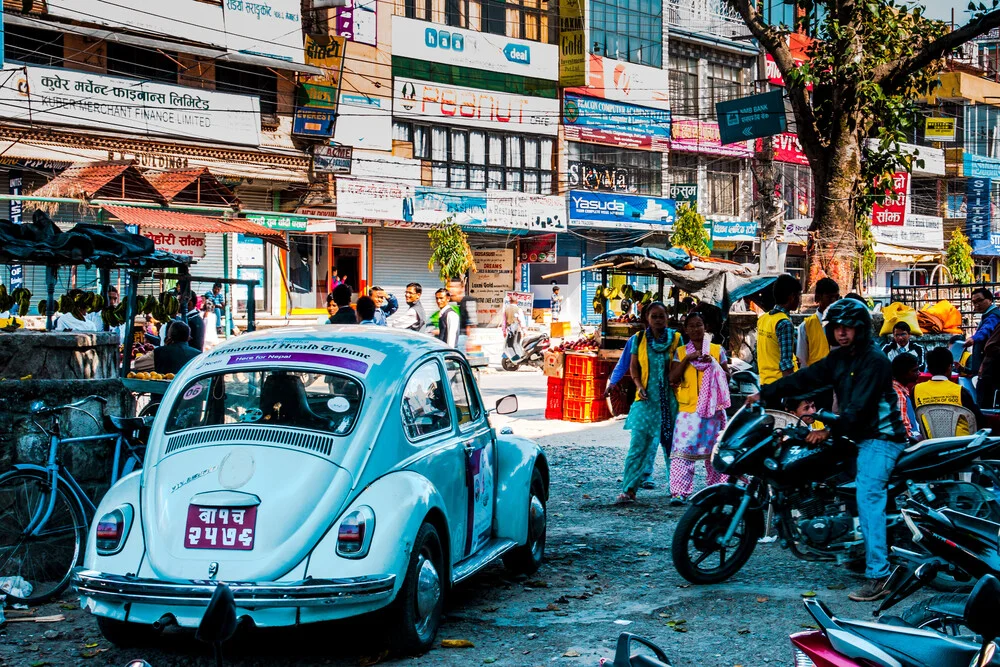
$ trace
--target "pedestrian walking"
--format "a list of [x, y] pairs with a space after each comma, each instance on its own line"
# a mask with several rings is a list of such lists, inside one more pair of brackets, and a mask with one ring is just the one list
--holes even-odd
[[967, 366], [967, 371], [973, 375], [978, 374], [984, 355], [984, 351], [987, 341], [1000, 324], [1000, 309], [994, 303], [994, 294], [985, 288], [978, 288], [972, 291], [971, 298], [972, 306], [975, 312], [981, 314], [981, 319], [976, 332], [964, 342], [966, 348], [972, 347], [972, 354]]
[[[612, 414], [617, 415], [627, 414], [635, 399], [636, 388], [630, 377], [630, 372], [633, 342], [639, 334], [635, 333], [627, 340], [620, 357], [609, 378], [604, 397], [610, 399]], [[647, 325], [645, 317], [646, 309], [640, 307], [639, 315], [641, 324]], [[646, 488], [646, 482], [644, 481], [642, 488]]]
[[388, 318], [398, 310], [398, 301], [395, 296], [386, 292], [383, 288], [376, 286], [371, 288], [370, 295], [376, 307], [374, 319], [374, 323], [379, 326], [388, 326]]
[[795, 357], [796, 345], [796, 333], [789, 314], [799, 307], [801, 296], [801, 285], [796, 278], [788, 274], [781, 274], [775, 281], [772, 287], [775, 305], [770, 312], [759, 317], [757, 332], [757, 360], [761, 386], [769, 384], [784, 376], [788, 376], [798, 370], [798, 364]]
[[668, 312], [663, 302], [653, 302], [646, 307], [647, 328], [633, 341], [630, 375], [637, 388], [637, 397], [630, 409], [624, 428], [631, 431], [629, 452], [626, 457], [623, 478], [623, 490], [615, 502], [622, 503], [634, 502], [651, 450], [654, 456], [658, 442], [672, 442], [673, 428], [677, 412], [676, 398], [669, 384], [668, 369], [670, 361], [681, 342], [680, 333], [667, 327]]
[[466, 295], [464, 279], [458, 278], [451, 278], [446, 285], [452, 302], [459, 306], [459, 322], [460, 328], [458, 346], [460, 350], [466, 350], [468, 346], [468, 340], [473, 336], [473, 332], [477, 325], [477, 311], [475, 299]]
[[799, 326], [797, 332], [797, 341], [796, 356], [800, 367], [805, 367], [815, 363], [829, 354], [830, 349], [829, 344], [823, 324], [823, 319], [830, 306], [840, 298], [840, 292], [839, 285], [834, 280], [825, 277], [817, 281], [814, 291], [814, 298], [816, 302], [816, 311], [805, 319]]
[[552, 284], [551, 305], [551, 319], [554, 323], [560, 321], [561, 314], [564, 298], [560, 293], [560, 288], [553, 280]]
[[220, 341], [219, 333], [214, 325], [215, 315], [215, 305], [211, 302], [206, 300], [202, 305], [201, 315], [204, 331], [204, 338], [203, 351], [209, 351], [218, 345]]
[[423, 331], [427, 323], [427, 317], [420, 300], [422, 293], [422, 287], [419, 283], [411, 282], [406, 287], [404, 296], [406, 307], [398, 309], [393, 315], [387, 318], [387, 322], [390, 327], [418, 331]]
[[438, 309], [436, 315], [438, 332], [437, 337], [450, 347], [457, 348], [460, 329], [460, 316], [452, 302], [449, 290], [442, 288], [436, 291], [435, 298]]
[[983, 358], [979, 368], [976, 389], [976, 396], [978, 404], [981, 409], [994, 409], [996, 402], [996, 394], [1000, 386], [1000, 327], [996, 327], [986, 342], [983, 349]]
[[689, 342], [677, 349], [670, 367], [670, 384], [676, 386], [678, 413], [674, 429], [669, 472], [672, 504], [682, 504], [692, 494], [696, 460], [705, 462], [707, 485], [713, 485], [722, 481], [725, 476], [714, 469], [709, 459], [712, 448], [726, 424], [726, 410], [730, 405], [728, 382], [728, 361], [725, 351], [720, 345], [712, 343], [706, 332], [704, 316], [695, 310], [688, 314], [684, 322], [684, 330]]
[[522, 344], [523, 332], [526, 327], [524, 315], [516, 302], [516, 297], [507, 296], [505, 300], [502, 322], [502, 334], [506, 342], [505, 347], [513, 352], [512, 360], [517, 362], [523, 355], [523, 348]]

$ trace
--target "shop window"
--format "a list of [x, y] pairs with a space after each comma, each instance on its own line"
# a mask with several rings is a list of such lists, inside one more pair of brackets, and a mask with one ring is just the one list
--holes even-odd
[[574, 142], [568, 142], [568, 180], [570, 188], [602, 191], [623, 192], [659, 196], [662, 191], [662, 154], [654, 152], [632, 150]]
[[482, 4], [482, 31], [487, 33], [504, 36], [506, 33], [506, 9], [504, 0], [483, 0]]
[[941, 216], [937, 189], [939, 180], [931, 178], [915, 178], [911, 176], [910, 185], [910, 202], [912, 213], [931, 216]]
[[693, 116], [698, 116], [698, 59], [671, 55], [669, 61], [669, 74], [671, 107], [674, 114]]
[[670, 183], [675, 184], [698, 184], [698, 165], [699, 163], [697, 155], [686, 154], [674, 151], [669, 154], [669, 167], [667, 176]]
[[263, 116], [275, 116], [277, 112], [278, 89], [276, 73], [268, 68], [249, 65], [236, 65], [216, 62], [215, 68], [216, 76], [216, 90], [235, 94], [259, 96], [260, 102], [260, 111]]
[[116, 42], [107, 42], [107, 67], [108, 73], [138, 78], [144, 80], [176, 84], [178, 79], [178, 67], [175, 59], [159, 51], [141, 48]]
[[36, 29], [7, 23], [4, 27], [4, 56], [6, 60], [46, 66], [63, 66], [64, 52], [64, 37], [63, 33], [47, 30]]
[[455, 27], [469, 27], [467, 23], [468, 13], [468, 8], [467, 3], [460, 0], [445, 0], [445, 20], [447, 25]]
[[702, 212], [713, 214], [734, 216], [739, 215], [739, 192], [740, 160], [714, 159], [709, 163], [707, 175], [707, 201], [708, 209]]
[[590, 7], [591, 18], [590, 29], [593, 53], [605, 57], [657, 67], [662, 67], [662, 0], [592, 0]]
[[432, 16], [432, 0], [404, 0], [404, 15], [408, 18], [427, 20], [431, 20]]
[[778, 175], [780, 179], [778, 186], [785, 204], [784, 218], [788, 219], [811, 218], [814, 213], [814, 185], [811, 171], [809, 167], [789, 164], [778, 164]]
[[742, 70], [738, 67], [716, 63], [709, 63], [708, 90], [708, 100], [711, 109], [715, 110], [715, 104], [738, 98], [743, 95], [742, 86]]
[[507, 36], [521, 39], [551, 43], [557, 43], [558, 37], [558, 3], [550, 0], [506, 0], [506, 8]]
[[289, 234], [288, 277], [290, 285], [290, 295], [292, 307], [296, 309], [312, 309], [325, 308], [330, 282], [330, 267], [329, 234]]

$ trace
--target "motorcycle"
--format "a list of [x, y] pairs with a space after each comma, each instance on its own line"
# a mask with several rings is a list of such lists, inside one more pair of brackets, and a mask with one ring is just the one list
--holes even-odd
[[806, 608], [817, 624], [818, 630], [797, 633], [790, 636], [795, 666], [878, 667], [981, 667], [998, 664], [993, 658], [998, 648], [994, 641], [1000, 634], [1000, 581], [989, 575], [979, 581], [961, 611], [965, 622], [982, 640], [951, 638], [936, 632], [909, 627], [904, 624], [886, 624], [835, 618], [823, 602], [813, 599], [804, 600]]
[[514, 337], [522, 334], [512, 332], [506, 337], [501, 359], [502, 368], [507, 371], [516, 371], [522, 366], [528, 365], [537, 368], [543, 368], [544, 356], [550, 345], [550, 338], [548, 334], [542, 333], [526, 337], [522, 344], [523, 351], [519, 356], [515, 346]]
[[[775, 419], [758, 404], [741, 407], [718, 439], [710, 458], [715, 469], [730, 476], [730, 482], [709, 487], [693, 496], [673, 535], [671, 556], [678, 573], [693, 584], [719, 583], [736, 573], [750, 557], [765, 528], [765, 514], [771, 506], [781, 545], [791, 549], [794, 555], [805, 560], [830, 560], [845, 564], [863, 559], [863, 546], [854, 494], [855, 443], [841, 436], [814, 446], [805, 441], [810, 429], [800, 423], [775, 429]], [[888, 485], [888, 501], [910, 497], [935, 506], [945, 506], [984, 516], [1000, 516], [994, 496], [975, 483], [940, 478], [970, 470], [975, 460], [1000, 447], [1000, 438], [992, 438], [986, 429], [970, 436], [928, 440], [906, 449], [899, 458]], [[840, 416], [820, 410], [815, 417], [830, 425]], [[894, 531], [901, 518], [892, 515], [888, 528]]]

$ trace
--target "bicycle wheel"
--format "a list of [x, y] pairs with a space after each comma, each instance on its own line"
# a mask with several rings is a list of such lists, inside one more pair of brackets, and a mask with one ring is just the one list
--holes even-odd
[[69, 584], [73, 569], [79, 562], [86, 537], [86, 524], [78, 505], [67, 489], [60, 484], [55, 490], [56, 498], [51, 516], [35, 535], [26, 535], [25, 531], [35, 513], [44, 512], [50, 497], [47, 478], [44, 474], [32, 471], [12, 471], [0, 476], [0, 586], [6, 581], [18, 587], [22, 580], [31, 585], [31, 593], [17, 596], [16, 591], [7, 594], [9, 601], [39, 604], [57, 597]]

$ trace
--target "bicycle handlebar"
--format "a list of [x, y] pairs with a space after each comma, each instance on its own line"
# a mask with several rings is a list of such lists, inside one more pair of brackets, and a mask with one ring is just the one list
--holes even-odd
[[32, 409], [32, 414], [39, 415], [51, 414], [65, 409], [78, 408], [85, 403], [89, 401], [97, 401], [103, 406], [107, 406], [108, 399], [102, 396], [96, 395], [90, 395], [77, 401], [59, 406], [51, 407], [43, 407]]

